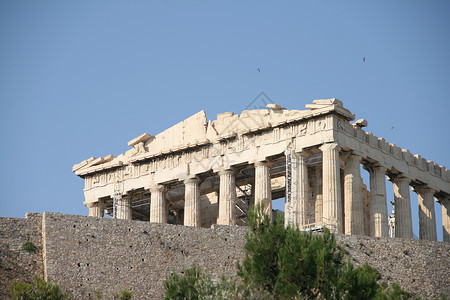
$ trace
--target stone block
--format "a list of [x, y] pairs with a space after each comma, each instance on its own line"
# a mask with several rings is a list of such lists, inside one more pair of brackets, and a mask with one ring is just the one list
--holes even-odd
[[135, 138], [128, 142], [128, 146], [134, 146], [140, 143], [140, 142], [144, 142], [144, 143], [155, 137], [148, 134], [149, 133], [145, 133]]
[[367, 132], [366, 135], [366, 139], [369, 145], [375, 148], [378, 148], [378, 138], [371, 133], [372, 132]]
[[410, 151], [406, 149], [402, 149], [403, 159], [409, 163], [412, 164], [414, 164], [414, 157], [410, 152]]
[[335, 98], [330, 98], [332, 99], [321, 99], [313, 100], [313, 103], [317, 105], [336, 105], [340, 107], [343, 107], [343, 102]]
[[403, 159], [403, 153], [401, 148], [392, 143], [389, 144], [390, 148], [390, 153], [398, 159]]
[[157, 171], [154, 176], [155, 183], [159, 184], [161, 183], [168, 182], [179, 179], [183, 179], [189, 174], [189, 168], [187, 164], [184, 164], [171, 169], [165, 169]]
[[277, 104], [267, 104], [266, 107], [274, 111], [286, 110], [284, 109], [287, 109]]
[[389, 143], [387, 143], [385, 139], [381, 137], [382, 138], [378, 138], [379, 143], [379, 147], [382, 151], [386, 153], [390, 153], [390, 147]]
[[235, 114], [232, 112], [226, 112], [218, 114], [217, 115], [217, 121], [223, 121], [223, 120], [231, 117]]
[[414, 156], [414, 164], [419, 168], [423, 170], [426, 170], [426, 160], [423, 158], [418, 154], [417, 154], [415, 155]]
[[359, 127], [360, 128], [367, 127], [368, 125], [368, 123], [366, 119], [360, 119], [356, 121], [355, 120], [354, 125], [355, 125]]
[[353, 126], [355, 130], [356, 138], [360, 141], [365, 143], [366, 141], [366, 135], [365, 131], [361, 129], [361, 128], [357, 126]]

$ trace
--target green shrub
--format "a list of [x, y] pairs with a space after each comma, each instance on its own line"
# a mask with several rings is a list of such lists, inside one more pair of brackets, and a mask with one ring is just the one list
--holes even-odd
[[124, 289], [120, 295], [118, 294], [117, 293], [114, 297], [114, 299], [126, 300], [128, 300], [132, 299], [132, 293], [126, 289]]
[[37, 248], [32, 242], [28, 241], [23, 245], [23, 250], [24, 250], [30, 253], [35, 253], [37, 252]]
[[217, 284], [214, 284], [209, 274], [205, 272], [201, 272], [195, 265], [185, 270], [183, 275], [180, 275], [175, 272], [169, 276], [167, 278], [164, 282], [165, 294], [163, 294], [163, 299], [168, 300], [180, 300], [184, 299], [195, 300], [246, 300], [271, 299], [269, 294], [265, 292], [247, 288], [244, 286], [237, 283], [235, 278], [227, 277], [223, 276]]
[[[200, 273], [198, 269], [194, 266], [185, 270], [183, 276], [179, 275], [175, 272], [167, 278], [164, 282], [164, 286], [166, 293], [163, 295], [164, 299], [198, 299], [199, 293], [197, 289], [197, 284], [200, 278]], [[204, 289], [209, 288], [209, 287], [204, 287]]]
[[14, 281], [10, 287], [10, 297], [14, 300], [19, 300], [49, 299], [56, 300], [65, 299], [69, 296], [67, 293], [63, 293], [60, 288], [57, 284], [53, 284], [49, 278], [48, 282], [42, 279], [37, 276], [36, 275], [31, 283], [18, 282]]

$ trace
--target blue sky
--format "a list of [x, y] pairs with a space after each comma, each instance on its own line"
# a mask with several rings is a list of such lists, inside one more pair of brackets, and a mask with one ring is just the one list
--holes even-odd
[[[240, 113], [262, 90], [275, 102], [290, 109], [302, 109], [314, 99], [337, 97], [359, 118], [366, 118], [370, 124], [366, 130], [449, 168], [450, 58], [450, 1], [192, 1], [137, 1], [0, 1], [0, 95], [1, 179], [0, 216], [23, 217], [27, 211], [34, 212], [52, 211], [75, 214], [88, 214], [83, 204], [83, 181], [71, 172], [72, 165], [92, 156], [118, 155], [128, 149], [127, 142], [145, 131], [154, 135], [204, 108], [209, 119], [215, 119], [217, 113], [228, 111]], [[413, 211], [415, 232], [418, 236], [417, 210]], [[411, 192], [414, 207], [418, 196]], [[439, 217], [438, 235], [443, 238]], [[437, 205], [437, 216], [442, 213]]]

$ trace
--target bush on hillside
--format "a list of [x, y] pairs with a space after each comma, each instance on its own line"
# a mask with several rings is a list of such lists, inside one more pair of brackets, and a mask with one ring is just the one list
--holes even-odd
[[37, 276], [36, 275], [31, 283], [18, 282], [14, 281], [10, 287], [10, 295], [13, 300], [23, 300], [46, 299], [59, 300], [68, 298], [68, 294], [62, 292], [60, 288], [57, 284], [53, 284], [49, 278], [48, 282], [44, 280]]

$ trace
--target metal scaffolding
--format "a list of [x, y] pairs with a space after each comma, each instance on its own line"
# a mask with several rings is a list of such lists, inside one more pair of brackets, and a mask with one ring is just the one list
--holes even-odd
[[293, 179], [292, 181], [293, 174], [296, 170], [295, 165], [297, 165], [293, 161], [293, 151], [292, 144], [293, 142], [291, 137], [287, 142], [285, 154], [286, 158], [286, 181], [285, 186], [286, 190], [285, 197], [286, 204], [285, 209], [286, 223], [285, 221], [286, 226], [296, 226], [296, 216], [297, 212], [296, 205], [293, 200]]
[[117, 218], [117, 210], [118, 202], [122, 199], [123, 193], [123, 182], [120, 182], [120, 179], [118, 174], [116, 174], [115, 177], [114, 184], [113, 203], [113, 213], [112, 217], [115, 218]]

